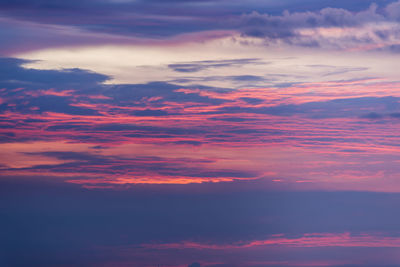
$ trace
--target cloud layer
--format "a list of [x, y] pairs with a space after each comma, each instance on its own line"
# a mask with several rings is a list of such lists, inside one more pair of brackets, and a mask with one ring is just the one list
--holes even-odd
[[[366, 79], [325, 83], [306, 83], [279, 88], [235, 89], [221, 89], [203, 86], [194, 87], [183, 87], [172, 83], [158, 82], [143, 84], [103, 84], [110, 77], [79, 69], [49, 70], [26, 69], [20, 66], [25, 60], [6, 58], [1, 60], [2, 75], [1, 80], [1, 129], [3, 153], [1, 167], [3, 174], [29, 176], [38, 174], [56, 177], [88, 188], [146, 183], [153, 184], [180, 184], [267, 179], [264, 188], [330, 188], [396, 191], [400, 190], [395, 178], [398, 169], [396, 161], [398, 137], [390, 133], [398, 127], [400, 110], [399, 95], [391, 90], [398, 83], [375, 79]], [[209, 67], [219, 64], [249, 64], [249, 59], [210, 62]], [[388, 187], [382, 180], [389, 180], [394, 186]], [[300, 157], [303, 159], [295, 164], [290, 163]], [[354, 182], [355, 176], [362, 180]]]
[[[261, 4], [256, 1], [251, 1], [245, 5], [239, 1], [187, 1], [183, 4], [180, 0], [166, 3], [159, 1], [71, 1], [67, 4], [53, 1], [43, 1], [33, 4], [29, 1], [3, 2], [0, 23], [3, 29], [2, 34], [6, 41], [0, 47], [4, 53], [9, 54], [23, 51], [40, 49], [45, 47], [86, 45], [154, 43], [158, 39], [174, 39], [179, 42], [220, 37], [222, 32], [227, 31], [223, 36], [239, 33], [246, 36], [264, 39], [266, 45], [284, 44], [303, 47], [318, 47], [343, 50], [385, 50], [397, 52], [399, 43], [399, 1], [382, 1], [376, 4], [372, 1], [364, 1], [353, 4], [341, 2], [335, 3], [327, 2], [325, 7], [323, 2], [309, 1], [308, 10], [304, 10], [300, 5], [287, 1], [277, 4], [266, 1]], [[19, 45], [23, 40], [29, 40], [31, 45]], [[74, 10], [74, 19], [67, 15]], [[204, 32], [210, 32], [207, 38]]]

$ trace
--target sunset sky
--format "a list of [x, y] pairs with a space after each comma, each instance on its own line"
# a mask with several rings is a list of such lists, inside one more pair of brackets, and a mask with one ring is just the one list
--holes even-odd
[[0, 0], [0, 208], [0, 266], [70, 267], [74, 266], [127, 267], [323, 267], [394, 267], [400, 264], [400, 1], [382, 0], [247, 0]]

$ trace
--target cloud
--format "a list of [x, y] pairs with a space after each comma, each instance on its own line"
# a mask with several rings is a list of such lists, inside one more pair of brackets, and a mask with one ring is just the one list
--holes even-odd
[[[386, 97], [369, 97], [351, 98], [335, 99], [327, 101], [312, 102], [308, 102], [300, 104], [289, 104], [277, 105], [269, 107], [247, 107], [233, 106], [221, 108], [216, 112], [212, 112], [212, 114], [230, 114], [241, 113], [266, 114], [278, 116], [291, 116], [295, 115], [304, 116], [316, 119], [333, 118], [346, 118], [357, 117], [377, 119], [382, 117], [375, 112], [393, 112], [400, 109], [399, 99], [396, 97], [388, 96]], [[367, 113], [369, 109], [371, 112]]]
[[394, 20], [399, 21], [400, 19], [400, 1], [396, 1], [396, 2], [391, 3], [386, 6], [385, 11], [387, 13], [388, 17]]
[[382, 13], [376, 4], [371, 4], [369, 8], [361, 11], [353, 12], [343, 8], [324, 8], [318, 11], [290, 12], [286, 11], [281, 15], [275, 15], [263, 14], [256, 11], [243, 15], [239, 24], [243, 35], [248, 36], [266, 39], [268, 44], [281, 43], [295, 46], [318, 47], [333, 49], [361, 50], [387, 49], [398, 44], [400, 40], [399, 38], [400, 26], [398, 23], [398, 13], [400, 2], [395, 2], [387, 5]]
[[[212, 31], [216, 28], [214, 23], [219, 21], [213, 14], [209, 14], [209, 8], [202, 5], [195, 1], [185, 1], [185, 3], [177, 2], [147, 1], [113, 1], [99, 0], [71, 1], [67, 4], [60, 1], [46, 1], [35, 3], [28, 1], [17, 1], [13, 2], [7, 1], [0, 3], [0, 32], [3, 41], [0, 45], [0, 53], [10, 55], [19, 52], [34, 50], [40, 50], [44, 48], [87, 45], [110, 44], [132, 44], [157, 42], [158, 38], [166, 39], [186, 33], [205, 31]], [[221, 17], [223, 12], [217, 12]], [[181, 9], [185, 10], [184, 15]]]
[[[36, 113], [51, 112], [75, 115], [100, 116], [109, 108], [110, 113], [130, 114], [139, 117], [165, 116], [177, 112], [163, 109], [164, 102], [189, 103], [196, 103], [201, 105], [220, 104], [229, 100], [213, 98], [194, 92], [183, 92], [178, 90], [184, 87], [163, 82], [153, 82], [146, 84], [108, 85], [103, 83], [110, 78], [107, 76], [80, 69], [42, 70], [25, 68], [21, 65], [30, 62], [26, 60], [11, 58], [0, 58], [0, 88], [5, 88], [0, 93], [0, 98], [7, 101], [0, 101], [0, 112], [12, 111], [32, 114]], [[139, 109], [126, 109], [125, 107], [135, 107]], [[95, 107], [102, 104], [102, 108]], [[207, 90], [212, 88], [203, 88]]]
[[259, 14], [257, 11], [250, 14], [243, 15], [242, 20], [243, 18], [244, 33], [251, 36], [260, 37], [279, 38], [292, 37], [296, 35], [295, 29], [313, 28], [322, 27], [320, 28], [341, 27], [341, 28], [358, 26], [372, 21], [379, 22], [384, 17], [376, 13], [377, 5], [373, 5], [367, 10], [356, 13], [353, 13], [347, 10], [339, 8], [325, 8], [317, 12], [299, 12], [289, 13], [288, 11], [284, 12], [282, 16], [271, 16], [267, 14]]
[[0, 58], [0, 88], [5, 88], [0, 93], [0, 97], [8, 100], [0, 105], [0, 112], [4, 112], [9, 111], [25, 113], [32, 113], [55, 112], [74, 115], [100, 115], [97, 111], [87, 107], [76, 106], [76, 101], [72, 94], [75, 90], [80, 91], [85, 91], [90, 94], [90, 91], [97, 87], [101, 87], [101, 83], [109, 78], [104, 75], [98, 74], [83, 70], [77, 69], [51, 70], [40, 70], [24, 68], [20, 65], [29, 62], [21, 59], [5, 58]]
[[[376, 187], [379, 179], [394, 179], [395, 163], [381, 154], [379, 158], [388, 164], [368, 164], [369, 168], [358, 171], [361, 165], [374, 161], [371, 156], [378, 151], [394, 151], [398, 143], [391, 133], [398, 122], [397, 117], [400, 112], [399, 97], [393, 89], [398, 84], [367, 80], [357, 80], [301, 84], [285, 88], [225, 89], [201, 86], [186, 87], [164, 82], [155, 82], [140, 84], [102, 84], [107, 77], [79, 69], [69, 70], [40, 70], [21, 68], [22, 60], [4, 59], [0, 65], [6, 70], [1, 74], [0, 101], [0, 131], [3, 150], [2, 163], [8, 173], [30, 176], [45, 172], [47, 175], [68, 176], [70, 181], [85, 186], [111, 186], [125, 184], [154, 183], [200, 183], [258, 179], [262, 177], [281, 180], [281, 175], [290, 177], [285, 187], [304, 180], [303, 174], [313, 181], [311, 188], [319, 188], [327, 186], [320, 177], [334, 177], [341, 181], [340, 188], [354, 188], [352, 177], [376, 177], [363, 187], [373, 186], [378, 190], [388, 190], [384, 183]], [[50, 151], [64, 154], [31, 154], [30, 144], [40, 147], [60, 146], [60, 142], [68, 145], [70, 152], [84, 152], [73, 147], [77, 144], [89, 146], [87, 154], [68, 154], [56, 148]], [[336, 160], [349, 156], [349, 148], [365, 151], [364, 158], [355, 158], [350, 167], [345, 160]], [[307, 168], [294, 164], [289, 168], [282, 166], [289, 157], [293, 161], [299, 154]], [[322, 161], [314, 157], [316, 151], [324, 160], [314, 172], [310, 173], [314, 161]], [[283, 144], [291, 144], [281, 153], [276, 153], [274, 149]], [[365, 147], [365, 140], [372, 140], [376, 146]], [[340, 172], [334, 171], [330, 161], [334, 161]], [[15, 151], [11, 144], [25, 149]], [[346, 136], [338, 135], [338, 131], [347, 131]], [[383, 124], [387, 126], [384, 130], [377, 126]], [[123, 157], [118, 155], [120, 150], [124, 151]]]
[[[200, 94], [196, 92], [187, 92], [179, 91], [179, 89], [184, 89], [184, 87], [164, 82], [152, 82], [145, 84], [133, 84], [109, 86], [107, 90], [103, 92], [104, 95], [111, 98], [120, 105], [123, 106], [127, 105], [131, 106], [136, 104], [146, 103], [146, 101], [150, 101], [155, 104], [166, 101], [170, 101], [182, 103], [186, 102], [190, 102], [208, 104], [219, 104], [229, 101], [227, 100], [214, 98]], [[212, 89], [211, 87], [203, 87], [203, 89]]]
[[52, 88], [57, 90], [76, 89], [85, 90], [92, 89], [92, 87], [100, 84], [109, 79], [107, 76], [100, 74], [91, 72], [86, 70], [78, 69], [50, 70], [43, 70], [24, 68], [20, 65], [27, 63], [31, 61], [14, 58], [0, 58], [0, 87], [4, 88], [13, 89], [21, 87], [36, 89], [48, 89]]
[[[28, 171], [32, 174], [41, 172], [57, 174], [63, 174], [68, 177], [72, 174], [84, 176], [89, 176], [89, 178], [75, 179], [71, 179], [71, 182], [82, 184], [100, 184], [104, 183], [117, 184], [137, 184], [149, 182], [152, 183], [190, 183], [203, 182], [209, 179], [216, 182], [225, 180], [244, 179], [254, 179], [260, 174], [255, 171], [249, 170], [237, 170], [234, 168], [216, 168], [212, 165], [216, 160], [189, 158], [179, 158], [131, 155], [132, 156], [104, 155], [84, 152], [62, 151], [51, 151], [47, 152], [25, 152], [24, 154], [33, 158], [40, 156], [55, 158], [59, 160], [49, 164], [34, 164], [28, 167], [8, 168], [2, 168], [9, 172], [15, 172]], [[189, 142], [180, 144], [193, 144]]]
[[[177, 72], [188, 72], [186, 73], [196, 72], [208, 69], [217, 68], [229, 67], [237, 65], [242, 66], [240, 65], [253, 64], [266, 64], [264, 63], [260, 63], [259, 59], [255, 58], [245, 58], [241, 59], [219, 60], [209, 60], [189, 62], [186, 62], [171, 64], [167, 66]], [[237, 75], [238, 79], [243, 78], [243, 79], [248, 78], [252, 78], [256, 77], [248, 76], [238, 76]]]
[[361, 116], [361, 118], [371, 119], [374, 120], [378, 119], [382, 119], [383, 117], [382, 115], [375, 112], [371, 112], [369, 113]]
[[199, 141], [189, 140], [181, 140], [183, 141], [178, 141], [174, 142], [175, 144], [182, 145], [188, 145], [199, 146], [204, 142]]
[[[41, 49], [45, 47], [110, 44], [147, 44], [156, 42], [161, 39], [165, 41], [177, 36], [176, 42], [187, 41], [191, 39], [204, 40], [210, 37], [200, 37], [205, 32], [225, 32], [222, 36], [234, 35], [236, 31], [246, 36], [268, 39], [268, 44], [279, 42], [297, 46], [316, 46], [339, 49], [359, 48], [366, 45], [375, 45], [374, 49], [398, 44], [399, 34], [398, 16], [399, 2], [392, 2], [384, 6], [378, 6], [369, 0], [349, 3], [342, 1], [308, 1], [307, 8], [292, 1], [282, 1], [278, 4], [268, 1], [249, 1], [244, 4], [239, 1], [176, 1], [141, 1], [72, 1], [64, 3], [45, 0], [38, 3], [27, 1], [5, 2], [0, 4], [2, 18], [0, 22], [4, 41], [0, 45], [0, 49], [4, 54]], [[198, 72], [202, 67], [197, 64], [185, 63], [176, 63], [169, 66], [177, 72]], [[271, 13], [263, 13], [266, 9]]]
[[163, 116], [168, 115], [168, 112], [167, 112], [163, 110], [145, 109], [147, 110], [139, 110], [132, 113], [136, 116]]

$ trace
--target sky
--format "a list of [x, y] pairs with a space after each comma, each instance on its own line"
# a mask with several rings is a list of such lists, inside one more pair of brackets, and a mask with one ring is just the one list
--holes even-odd
[[400, 179], [400, 78], [400, 1], [386, 0], [280, 0], [70, 0], [0, 0], [0, 261], [1, 266], [70, 267], [74, 266], [113, 267], [393, 267], [400, 265]]

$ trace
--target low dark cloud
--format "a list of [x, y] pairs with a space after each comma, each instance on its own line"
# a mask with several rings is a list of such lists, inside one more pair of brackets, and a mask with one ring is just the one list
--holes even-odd
[[[244, 58], [242, 59], [217, 60], [209, 60], [189, 62], [185, 62], [173, 64], [167, 66], [177, 72], [188, 72], [186, 73], [196, 72], [208, 69], [217, 68], [236, 66], [239, 65], [239, 66], [249, 64], [266, 64], [261, 62], [256, 58]], [[255, 76], [235, 76], [239, 79], [242, 77], [243, 79], [248, 78], [257, 77]]]
[[382, 119], [383, 117], [384, 116], [375, 112], [371, 112], [367, 114], [361, 116], [361, 118], [376, 120], [377, 119]]
[[222, 121], [231, 122], [240, 122], [253, 121], [257, 121], [257, 119], [255, 118], [250, 118], [234, 117], [213, 117], [208, 120]]
[[299, 115], [317, 119], [332, 118], [351, 118], [358, 117], [374, 119], [382, 118], [377, 112], [394, 113], [400, 109], [399, 99], [396, 97], [389, 96], [387, 97], [367, 97], [351, 98], [335, 99], [327, 101], [313, 102], [308, 102], [300, 104], [286, 104], [267, 107], [225, 107], [220, 109], [219, 112], [212, 112], [213, 114], [220, 113], [224, 114], [228, 113], [235, 114], [233, 113], [266, 114], [280, 116], [288, 116]]
[[33, 113], [36, 111], [32, 111], [32, 107], [39, 112], [54, 112], [66, 114], [77, 115], [101, 115], [97, 111], [92, 109], [80, 107], [73, 106], [65, 97], [53, 96], [41, 96], [30, 99], [27, 105], [22, 105], [17, 107], [16, 111], [24, 112], [29, 113]]
[[[53, 157], [68, 162], [57, 164], [39, 164], [31, 167], [21, 168], [18, 170], [43, 171], [51, 171], [56, 173], [73, 172], [85, 174], [95, 174], [107, 176], [105, 178], [113, 179], [115, 175], [122, 174], [128, 174], [133, 177], [138, 176], [142, 177], [150, 175], [153, 176], [156, 174], [165, 178], [173, 179], [175, 177], [186, 177], [190, 179], [203, 178], [214, 178], [218, 179], [227, 177], [232, 178], [254, 178], [259, 175], [257, 172], [250, 170], [245, 171], [232, 169], [220, 169], [207, 166], [208, 163], [212, 163], [214, 161], [205, 159], [176, 158], [150, 157], [139, 157], [104, 156], [100, 154], [96, 154], [77, 152], [53, 151], [54, 152], [24, 153], [31, 156], [40, 156]], [[189, 141], [183, 144], [199, 145], [198, 143]], [[16, 169], [8, 168], [11, 171]]]
[[135, 111], [133, 114], [136, 116], [164, 116], [169, 114], [169, 113], [163, 110], [145, 109], [147, 110], [143, 110]]
[[174, 142], [174, 144], [183, 145], [188, 145], [199, 146], [203, 144], [204, 143], [200, 141], [188, 140], [181, 140], [183, 141], [178, 141]]
[[[4, 101], [0, 105], [0, 113], [9, 111], [33, 114], [37, 113], [50, 112], [78, 115], [99, 115], [103, 112], [107, 111], [113, 114], [123, 114], [141, 117], [154, 116], [164, 116], [177, 113], [160, 108], [165, 106], [164, 102], [189, 103], [200, 105], [221, 104], [229, 100], [213, 98], [193, 92], [188, 93], [177, 90], [185, 87], [163, 82], [153, 82], [145, 84], [107, 85], [103, 83], [110, 77], [79, 69], [49, 70], [41, 70], [25, 68], [20, 65], [30, 62], [24, 60], [12, 58], [0, 58], [0, 88], [5, 88], [0, 91], [0, 96]], [[93, 104], [107, 105], [111, 108], [104, 110], [95, 110]], [[127, 106], [141, 108], [137, 110], [125, 110]], [[213, 88], [198, 86], [203, 90], [214, 90]]]
[[[179, 103], [190, 102], [202, 104], [220, 104], [229, 101], [221, 99], [211, 98], [207, 96], [203, 96], [198, 93], [188, 93], [177, 91], [178, 89], [182, 89], [186, 87], [164, 82], [151, 82], [146, 84], [138, 84], [116, 85], [108, 87], [103, 93], [106, 96], [112, 98], [114, 103], [123, 106], [143, 105], [146, 101], [150, 101], [154, 105], [167, 101], [177, 102]], [[200, 89], [209, 90], [213, 90], [213, 88], [207, 87], [197, 87]], [[152, 97], [160, 97], [157, 99], [153, 100]]]
[[0, 58], [0, 87], [10, 89], [20, 88], [41, 89], [50, 89], [63, 90], [74, 89], [89, 90], [105, 81], [109, 79], [109, 77], [104, 75], [80, 69], [48, 70], [42, 70], [26, 68], [22, 68], [21, 65], [25, 63], [29, 63], [31, 61], [13, 58]]
[[123, 131], [132, 132], [136, 131], [140, 132], [169, 134], [174, 135], [200, 134], [205, 133], [207, 129], [197, 128], [182, 128], [150, 126], [145, 125], [127, 124], [101, 124], [91, 128], [96, 131], [117, 132]]
[[248, 97], [241, 97], [240, 99], [250, 104], [260, 104], [266, 100], [263, 99]]

